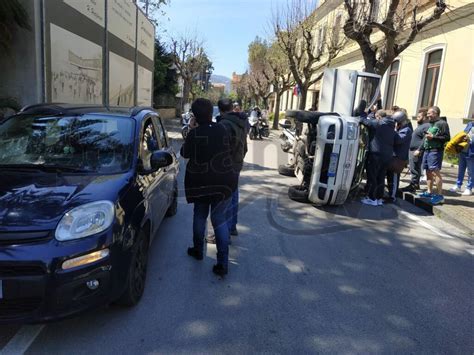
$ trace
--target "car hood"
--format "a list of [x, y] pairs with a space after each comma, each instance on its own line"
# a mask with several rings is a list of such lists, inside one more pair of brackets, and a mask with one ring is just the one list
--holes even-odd
[[131, 174], [108, 175], [61, 175], [49, 173], [6, 171], [0, 173], [0, 231], [37, 231], [54, 229], [64, 214], [73, 208], [89, 202], [101, 200], [108, 200], [115, 202], [131, 177]]

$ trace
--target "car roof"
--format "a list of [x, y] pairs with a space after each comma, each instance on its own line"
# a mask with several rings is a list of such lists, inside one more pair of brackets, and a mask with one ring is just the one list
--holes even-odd
[[47, 104], [39, 104], [27, 106], [21, 109], [18, 113], [20, 115], [24, 114], [33, 115], [69, 115], [92, 114], [98, 114], [108, 116], [119, 116], [139, 119], [141, 115], [138, 114], [152, 111], [151, 112], [158, 114], [153, 108], [144, 106], [126, 107], [109, 107], [101, 105], [86, 105], [49, 103]]

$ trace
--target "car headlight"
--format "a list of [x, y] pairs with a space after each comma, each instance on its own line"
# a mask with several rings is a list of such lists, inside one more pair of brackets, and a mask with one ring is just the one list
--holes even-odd
[[347, 124], [347, 139], [350, 140], [355, 140], [357, 136], [357, 134], [358, 124], [356, 123], [350, 122], [348, 123]]
[[98, 202], [89, 203], [75, 208], [65, 214], [57, 226], [55, 233], [55, 238], [59, 241], [66, 241], [78, 239], [102, 232], [103, 231], [110, 227], [113, 222], [115, 214], [114, 204], [109, 201], [96, 201]]

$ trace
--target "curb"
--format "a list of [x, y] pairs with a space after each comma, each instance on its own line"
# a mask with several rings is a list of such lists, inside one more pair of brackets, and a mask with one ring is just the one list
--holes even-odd
[[428, 201], [413, 194], [409, 192], [405, 192], [397, 191], [397, 197], [418, 207], [448, 223], [460, 229], [466, 233], [470, 237], [474, 237], [474, 230], [472, 225], [463, 220], [456, 218], [456, 216], [451, 213], [447, 213], [441, 206], [437, 205], [433, 205]]

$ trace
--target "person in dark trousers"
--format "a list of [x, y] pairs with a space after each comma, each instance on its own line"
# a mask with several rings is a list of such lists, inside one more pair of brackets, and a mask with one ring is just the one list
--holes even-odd
[[370, 139], [369, 144], [369, 150], [366, 167], [367, 177], [367, 190], [368, 196], [360, 201], [364, 204], [374, 206], [379, 206], [383, 205], [383, 201], [384, 185], [387, 168], [392, 158], [395, 139], [395, 124], [393, 119], [389, 115], [379, 119], [375, 119], [361, 118], [360, 123], [368, 127]]
[[401, 189], [402, 191], [411, 192], [415, 192], [420, 189], [420, 180], [422, 173], [422, 164], [423, 154], [416, 156], [414, 154], [415, 150], [416, 152], [422, 144], [425, 134], [430, 126], [430, 124], [427, 115], [428, 108], [419, 108], [417, 116], [417, 123], [418, 125], [412, 134], [412, 138], [410, 143], [409, 160], [409, 167], [411, 176], [410, 183], [406, 187]]
[[190, 130], [181, 149], [181, 156], [189, 159], [187, 163], [184, 183], [187, 202], [194, 204], [193, 227], [193, 247], [188, 248], [188, 254], [198, 260], [202, 260], [204, 252], [204, 236], [206, 228], [206, 222], [210, 211], [212, 225], [216, 236], [217, 256], [217, 263], [213, 268], [213, 272], [218, 275], [223, 276], [228, 272], [229, 233], [228, 224], [228, 212], [232, 194], [237, 188], [237, 178], [233, 171], [233, 164], [229, 132], [221, 125], [212, 123], [213, 106], [209, 100], [199, 98], [193, 102], [191, 109], [195, 118], [190, 123]]
[[[444, 144], [450, 140], [450, 132], [449, 127], [446, 121], [440, 117], [440, 110], [437, 106], [429, 107], [427, 114], [430, 124], [422, 143], [418, 150], [414, 152], [414, 156], [420, 156], [423, 151], [423, 158], [422, 167], [426, 170], [427, 178], [427, 190], [419, 195], [421, 197], [430, 199], [431, 204], [436, 205], [444, 202], [444, 198], [442, 194], [442, 184], [443, 182], [441, 174], [442, 164], [444, 152]], [[436, 185], [436, 193], [434, 193], [433, 188], [434, 182]]]
[[[395, 122], [395, 128], [396, 132], [394, 146], [394, 159], [398, 159], [407, 163], [409, 158], [409, 152], [413, 131], [412, 125], [404, 111], [401, 110], [396, 112], [392, 116], [392, 118]], [[389, 169], [387, 172], [388, 195], [384, 202], [392, 203], [396, 201], [396, 194], [398, 190], [400, 181], [400, 173]]]

